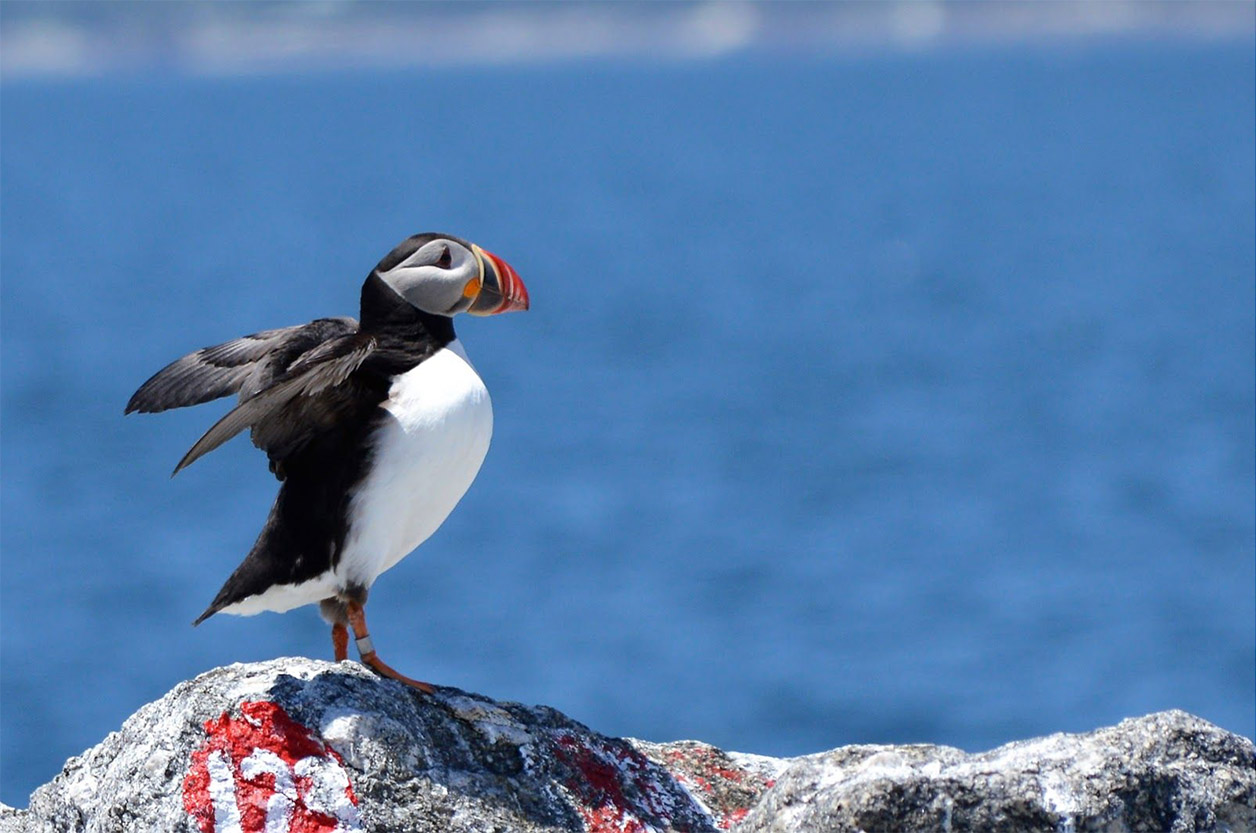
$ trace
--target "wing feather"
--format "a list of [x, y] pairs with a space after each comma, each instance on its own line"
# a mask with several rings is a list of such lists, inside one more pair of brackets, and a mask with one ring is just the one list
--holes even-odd
[[191, 406], [236, 393], [246, 399], [265, 389], [277, 378], [286, 374], [294, 361], [327, 342], [358, 331], [357, 320], [347, 317], [321, 319], [302, 325], [263, 331], [193, 352], [173, 362], [155, 374], [138, 389], [128, 402], [125, 412], [155, 413], [172, 408]]
[[289, 411], [301, 412], [303, 406], [309, 407], [324, 394], [342, 385], [376, 348], [375, 339], [355, 332], [338, 337], [319, 345], [297, 359], [284, 375], [264, 389], [246, 399], [212, 426], [189, 450], [174, 469], [172, 476], [202, 456], [217, 448], [246, 428], [254, 428], [254, 442], [274, 459], [283, 457], [302, 442], [312, 427], [300, 419], [285, 418]]

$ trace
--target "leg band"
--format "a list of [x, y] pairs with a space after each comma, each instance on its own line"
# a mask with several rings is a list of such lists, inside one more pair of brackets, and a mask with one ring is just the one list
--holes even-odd
[[373, 643], [369, 635], [369, 634], [356, 638], [355, 643], [360, 654], [363, 655], [374, 653]]

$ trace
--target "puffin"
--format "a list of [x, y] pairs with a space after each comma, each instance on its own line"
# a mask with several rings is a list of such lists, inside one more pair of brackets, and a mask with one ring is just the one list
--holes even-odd
[[397, 672], [378, 657], [367, 627], [363, 606], [376, 579], [431, 536], [452, 511], [476, 477], [489, 446], [494, 418], [489, 393], [456, 335], [452, 319], [461, 313], [484, 316], [529, 309], [529, 294], [515, 270], [501, 258], [473, 243], [441, 232], [410, 235], [379, 261], [362, 284], [359, 317], [320, 318], [310, 323], [259, 332], [196, 351], [174, 361], [147, 380], [129, 400], [124, 413], [154, 413], [236, 395], [239, 402], [188, 450], [171, 476], [248, 428], [253, 443], [265, 452], [280, 489], [256, 542], [193, 625], [219, 613], [250, 616], [264, 611], [283, 612], [315, 602], [330, 626], [335, 661], [347, 660], [350, 630], [363, 663], [379, 674], [429, 693], [433, 686]]

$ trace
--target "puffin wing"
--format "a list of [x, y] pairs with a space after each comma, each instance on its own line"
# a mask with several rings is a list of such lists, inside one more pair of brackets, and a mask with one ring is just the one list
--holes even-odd
[[173, 362], [155, 374], [134, 393], [127, 405], [125, 412], [155, 413], [173, 408], [195, 405], [225, 396], [238, 393], [243, 401], [268, 388], [277, 377], [286, 373], [292, 363], [325, 342], [358, 331], [357, 320], [347, 317], [317, 319], [307, 324], [263, 331], [193, 352]]
[[251, 428], [254, 444], [266, 451], [274, 462], [284, 458], [313, 438], [346, 399], [352, 396], [352, 385], [345, 383], [376, 349], [376, 339], [355, 331], [327, 340], [301, 355], [279, 376], [263, 389], [248, 397], [211, 427], [183, 457], [174, 470], [172, 476], [202, 456], [217, 448], [246, 428]]

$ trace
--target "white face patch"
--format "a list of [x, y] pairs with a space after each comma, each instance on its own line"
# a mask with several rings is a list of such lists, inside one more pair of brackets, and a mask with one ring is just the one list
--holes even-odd
[[380, 278], [414, 307], [433, 314], [449, 315], [464, 302], [463, 290], [469, 282], [479, 278], [481, 267], [474, 253], [458, 242], [443, 238], [439, 238], [423, 245], [397, 265], [386, 271], [379, 271]]

